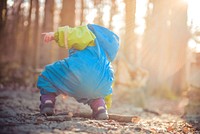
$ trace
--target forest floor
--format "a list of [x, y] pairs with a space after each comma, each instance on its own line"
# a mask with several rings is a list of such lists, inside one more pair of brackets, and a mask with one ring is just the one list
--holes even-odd
[[[196, 121], [192, 122], [189, 122], [180, 117], [183, 115], [183, 108], [184, 101], [172, 101], [160, 99], [160, 100], [153, 98], [147, 101], [147, 108], [143, 109], [143, 108], [134, 107], [131, 103], [125, 103], [121, 101], [119, 97], [114, 97], [113, 105], [109, 112], [111, 114], [115, 114], [127, 116], [133, 115], [136, 118], [130, 122], [122, 122], [110, 119], [101, 121], [88, 118], [76, 117], [68, 118], [64, 118], [69, 115], [58, 114], [49, 118], [39, 115], [39, 93], [37, 89], [31, 88], [20, 87], [20, 88], [9, 87], [5, 87], [1, 86], [0, 89], [0, 134], [21, 134], [26, 133], [31, 134], [35, 134], [44, 133], [42, 134], [51, 133], [63, 134], [66, 133], [123, 133], [136, 133], [140, 134], [142, 133], [146, 134], [155, 133], [167, 133], [186, 134], [190, 133], [199, 134], [200, 132], [200, 123]], [[68, 97], [58, 96], [56, 104], [56, 113], [66, 113], [66, 111], [73, 113], [77, 113], [82, 112], [91, 113], [89, 106], [77, 103], [72, 97]]]

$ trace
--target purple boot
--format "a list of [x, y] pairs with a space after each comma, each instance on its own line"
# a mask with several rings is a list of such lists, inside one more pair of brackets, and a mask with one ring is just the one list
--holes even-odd
[[109, 118], [108, 115], [104, 100], [101, 98], [96, 99], [90, 100], [88, 104], [89, 104], [93, 112], [92, 117], [93, 118], [99, 120], [105, 120]]
[[40, 98], [41, 103], [40, 106], [40, 113], [44, 115], [50, 116], [54, 114], [55, 114], [55, 102], [56, 98], [55, 100], [56, 95], [52, 93], [50, 94], [41, 95]]

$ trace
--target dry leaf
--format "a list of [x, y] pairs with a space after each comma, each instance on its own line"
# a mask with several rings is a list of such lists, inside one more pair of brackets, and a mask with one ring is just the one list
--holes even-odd
[[183, 127], [182, 130], [184, 133], [188, 133], [188, 131], [189, 131], [187, 127]]
[[171, 126], [170, 125], [167, 129], [168, 132], [170, 132], [174, 130], [175, 129]]
[[72, 112], [68, 112], [68, 116], [71, 117], [73, 117], [73, 113]]
[[156, 129], [155, 128], [151, 128], [151, 132], [154, 133], [156, 133]]
[[133, 116], [135, 117], [132, 117], [131, 122], [134, 123], [138, 123], [140, 120], [141, 119], [137, 116]]

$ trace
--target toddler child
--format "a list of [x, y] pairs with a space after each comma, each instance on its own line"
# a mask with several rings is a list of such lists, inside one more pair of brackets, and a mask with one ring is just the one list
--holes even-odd
[[57, 42], [59, 46], [65, 48], [69, 50], [69, 56], [63, 59], [51, 64], [46, 66], [42, 73], [39, 75], [38, 79], [37, 86], [40, 90], [41, 95], [40, 98], [41, 103], [40, 106], [40, 110], [41, 114], [52, 115], [55, 113], [55, 103], [56, 97], [60, 94], [66, 94], [75, 98], [80, 103], [88, 104], [91, 108], [93, 112], [92, 117], [95, 119], [101, 120], [108, 119], [107, 107], [105, 101], [111, 96], [112, 92], [112, 84], [114, 80], [114, 75], [111, 63], [115, 58], [119, 48], [119, 40], [118, 36], [108, 29], [98, 25], [92, 24], [87, 24], [89, 25], [76, 27], [72, 28], [67, 26], [61, 27], [55, 32], [44, 33], [44, 41], [47, 43], [53, 40]]

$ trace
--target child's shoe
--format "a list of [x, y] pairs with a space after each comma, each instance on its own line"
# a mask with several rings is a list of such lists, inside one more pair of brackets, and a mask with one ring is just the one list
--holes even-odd
[[96, 99], [89, 101], [89, 104], [93, 112], [92, 117], [93, 118], [99, 120], [105, 120], [109, 118], [108, 115], [104, 100], [101, 98], [97, 98], [99, 99]]
[[41, 103], [40, 106], [40, 113], [44, 115], [50, 116], [54, 114], [55, 114], [55, 99], [56, 95], [54, 94], [47, 94], [45, 95], [41, 95], [40, 98]]

